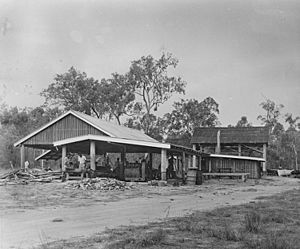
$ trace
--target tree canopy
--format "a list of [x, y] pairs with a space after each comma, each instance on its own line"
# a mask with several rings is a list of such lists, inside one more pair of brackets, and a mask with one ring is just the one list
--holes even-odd
[[77, 70], [72, 66], [66, 73], [56, 75], [54, 82], [49, 85], [48, 88], [43, 90], [41, 94], [45, 99], [45, 105], [52, 107], [63, 107], [64, 110], [68, 110], [73, 109], [73, 110], [83, 112], [89, 115], [93, 114], [97, 116], [98, 118], [103, 116], [105, 112], [101, 105], [99, 96], [100, 90], [100, 85], [98, 81], [91, 77], [88, 77], [85, 72], [81, 72]]
[[181, 77], [169, 76], [168, 70], [171, 68], [177, 68], [178, 60], [169, 53], [164, 54], [158, 59], [153, 58], [151, 55], [141, 57], [141, 58], [132, 62], [128, 73], [129, 83], [133, 86], [136, 97], [135, 109], [136, 117], [129, 122], [134, 123], [139, 122], [144, 131], [148, 134], [151, 126], [151, 117], [152, 111], [156, 111], [160, 105], [169, 100], [173, 94], [184, 94], [186, 83]]
[[251, 127], [252, 125], [253, 124], [249, 123], [246, 116], [242, 116], [240, 120], [237, 122], [236, 127]]
[[164, 122], [166, 133], [176, 135], [180, 135], [187, 134], [191, 137], [196, 126], [197, 127], [213, 127], [219, 124], [218, 118], [219, 110], [219, 106], [217, 102], [211, 97], [207, 97], [201, 102], [195, 99], [183, 99], [179, 102], [175, 102], [173, 105], [174, 110], [170, 113], [165, 114], [164, 118], [165, 122]]

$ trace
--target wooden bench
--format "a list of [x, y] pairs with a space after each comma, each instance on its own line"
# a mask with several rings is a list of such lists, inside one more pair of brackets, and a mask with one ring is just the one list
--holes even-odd
[[243, 182], [245, 182], [249, 176], [251, 174], [247, 173], [202, 173], [203, 177], [207, 178], [216, 177], [234, 177], [241, 178]]

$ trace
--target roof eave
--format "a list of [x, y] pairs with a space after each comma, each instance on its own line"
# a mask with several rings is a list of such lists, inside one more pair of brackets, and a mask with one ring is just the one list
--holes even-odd
[[86, 141], [87, 140], [100, 141], [105, 142], [118, 143], [132, 145], [142, 146], [158, 148], [165, 149], [170, 149], [171, 145], [166, 143], [152, 142], [147, 141], [135, 140], [120, 138], [106, 136], [92, 135], [85, 135], [83, 136], [77, 137], [56, 141], [54, 142], [54, 146], [61, 146], [78, 142]]

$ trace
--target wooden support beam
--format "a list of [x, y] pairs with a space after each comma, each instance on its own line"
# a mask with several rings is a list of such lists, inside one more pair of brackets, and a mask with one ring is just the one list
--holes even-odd
[[267, 171], [266, 166], [267, 152], [267, 145], [265, 144], [263, 144], [263, 157], [265, 160], [265, 162], [263, 162], [263, 172], [266, 172]]
[[[44, 160], [41, 160], [41, 168], [44, 169]], [[44, 154], [45, 150], [43, 148], [42, 150], [42, 154]]]
[[218, 129], [217, 136], [217, 144], [215, 149], [215, 153], [218, 154], [222, 153], [221, 152], [221, 148], [220, 135], [221, 131], [219, 130]]
[[238, 156], [241, 156], [242, 155], [241, 144], [239, 144], [238, 147]]
[[152, 176], [153, 176], [152, 172], [153, 168], [153, 154], [151, 153], [149, 153], [149, 165], [150, 165], [148, 174], [150, 174], [148, 176], [149, 180], [152, 180]]
[[121, 153], [121, 161], [120, 168], [119, 177], [122, 181], [123, 180], [125, 179], [125, 175], [126, 159], [126, 146], [123, 146]]
[[[193, 160], [192, 158], [193, 162], [192, 160], [192, 166], [193, 168], [197, 168], [196, 155], [193, 155]], [[196, 150], [196, 146], [197, 145], [193, 144], [193, 150]]]
[[96, 155], [96, 148], [95, 141], [92, 141], [91, 139], [90, 144], [90, 166], [92, 170], [96, 170], [96, 163], [95, 161], [96, 157], [95, 159]]
[[66, 145], [63, 145], [62, 148], [62, 156], [61, 160], [62, 166], [62, 170], [64, 173], [65, 169], [65, 159], [67, 155], [67, 149]]
[[185, 152], [182, 152], [182, 178], [185, 183], [185, 173], [187, 172], [186, 169], [186, 156]]
[[166, 170], [168, 165], [167, 154], [167, 150], [165, 149], [161, 149], [161, 180], [166, 180]]
[[191, 168], [192, 164], [192, 158], [190, 154], [188, 156], [188, 163], [187, 167], [188, 169]]
[[20, 166], [22, 170], [24, 168], [25, 160], [25, 148], [23, 144], [22, 144], [20, 148]]
[[202, 170], [202, 164], [201, 166], [202, 162], [202, 158], [200, 155], [198, 158], [198, 169], [201, 170]]

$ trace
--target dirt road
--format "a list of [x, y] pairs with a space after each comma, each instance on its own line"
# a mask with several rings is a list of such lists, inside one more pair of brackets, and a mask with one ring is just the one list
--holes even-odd
[[[266, 196], [293, 189], [300, 188], [300, 181], [297, 179], [275, 177], [266, 179], [259, 182], [249, 181], [246, 183], [238, 183], [234, 180], [215, 181], [206, 181], [204, 185], [191, 187], [187, 186], [178, 188], [170, 187], [163, 187], [163, 192], [160, 188], [152, 189], [147, 194], [133, 198], [122, 198], [118, 201], [106, 202], [100, 202], [86, 206], [77, 206], [71, 207], [62, 205], [58, 207], [53, 206], [29, 210], [11, 210], [7, 212], [2, 211], [1, 216], [1, 228], [0, 233], [1, 245], [1, 249], [12, 248], [31, 248], [35, 245], [60, 239], [66, 239], [76, 236], [87, 236], [105, 230], [105, 228], [113, 228], [123, 225], [130, 225], [145, 224], [152, 221], [156, 221], [169, 217], [183, 216], [197, 210], [207, 210], [228, 205], [235, 205], [249, 202], [260, 196]], [[86, 201], [82, 198], [82, 202]]]

